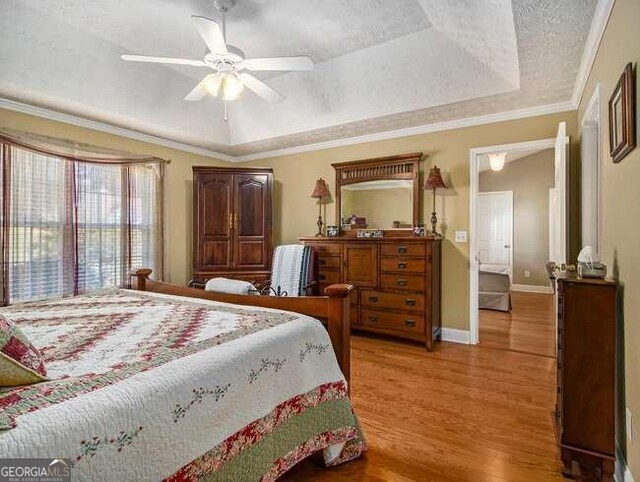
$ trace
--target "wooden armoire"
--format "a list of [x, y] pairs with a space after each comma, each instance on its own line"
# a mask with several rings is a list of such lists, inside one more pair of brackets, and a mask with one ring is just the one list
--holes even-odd
[[273, 170], [265, 168], [244, 169], [194, 166], [193, 171], [193, 282], [202, 283], [213, 277], [224, 277], [259, 282], [269, 279], [272, 254], [273, 184]]

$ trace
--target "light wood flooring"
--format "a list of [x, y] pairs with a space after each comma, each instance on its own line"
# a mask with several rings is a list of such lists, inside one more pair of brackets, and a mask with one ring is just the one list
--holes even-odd
[[[383, 481], [561, 481], [559, 460], [551, 423], [555, 386], [555, 359], [549, 356], [554, 323], [550, 295], [518, 294], [514, 296], [514, 310], [510, 322], [510, 333], [505, 332], [510, 320], [498, 313], [482, 314], [481, 345], [471, 346], [441, 342], [434, 353], [427, 353], [421, 345], [355, 335], [352, 340], [352, 400], [369, 445], [366, 457], [332, 469], [324, 469], [320, 457], [312, 457], [287, 473], [283, 480]], [[551, 341], [546, 340], [551, 329]]]
[[508, 313], [486, 310], [480, 310], [480, 341], [482, 346], [500, 349], [518, 351], [546, 356], [555, 357], [555, 329], [553, 295], [516, 292], [511, 292], [512, 313]]

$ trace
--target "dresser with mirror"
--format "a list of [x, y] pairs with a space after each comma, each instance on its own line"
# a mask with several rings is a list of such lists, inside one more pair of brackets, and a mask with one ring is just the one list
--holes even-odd
[[301, 242], [311, 246], [315, 251], [318, 264], [319, 289], [321, 293], [331, 283], [347, 283], [355, 286], [351, 296], [350, 317], [352, 330], [369, 332], [422, 342], [430, 351], [441, 335], [441, 236], [416, 236], [412, 227], [420, 225], [420, 198], [419, 169], [422, 153], [402, 155], [335, 164], [336, 218], [340, 223], [340, 235], [333, 237], [320, 236], [300, 238]]

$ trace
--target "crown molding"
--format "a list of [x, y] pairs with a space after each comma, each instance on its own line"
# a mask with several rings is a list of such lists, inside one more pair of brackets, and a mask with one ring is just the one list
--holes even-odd
[[573, 94], [571, 98], [571, 103], [577, 111], [581, 101], [598, 49], [606, 28], [615, 0], [600, 0], [597, 5], [586, 42], [576, 80]]
[[218, 152], [152, 135], [142, 133], [137, 131], [83, 118], [68, 114], [7, 99], [0, 98], [0, 108], [6, 109], [115, 135], [205, 156], [232, 163], [237, 163], [345, 146], [391, 139], [493, 123], [576, 110], [570, 102], [564, 102], [490, 114], [394, 130], [304, 145], [270, 151], [259, 152], [246, 155], [235, 156]]
[[142, 133], [131, 129], [119, 127], [106, 123], [95, 121], [72, 115], [3, 98], [0, 98], [0, 108], [14, 111], [94, 130], [174, 149], [182, 151], [201, 155], [219, 160], [230, 162], [236, 162], [235, 158], [226, 154], [202, 148], [156, 136]]
[[245, 155], [235, 156], [236, 162], [244, 162], [281, 156], [339, 147], [362, 143], [378, 141], [449, 130], [519, 119], [576, 110], [571, 101], [552, 104], [490, 114], [406, 128], [322, 142], [270, 151], [261, 152]]

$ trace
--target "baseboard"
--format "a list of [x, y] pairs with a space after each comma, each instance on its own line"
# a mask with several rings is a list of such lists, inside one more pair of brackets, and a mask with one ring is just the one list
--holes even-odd
[[522, 292], [526, 292], [548, 294], [553, 294], [553, 288], [550, 286], [526, 285], [524, 284], [511, 284], [511, 291]]
[[617, 446], [616, 453], [616, 464], [614, 478], [616, 482], [635, 482], [632, 474], [620, 449]]
[[451, 328], [442, 328], [442, 340], [452, 342], [464, 344], [470, 344], [470, 332], [467, 330], [463, 330]]

